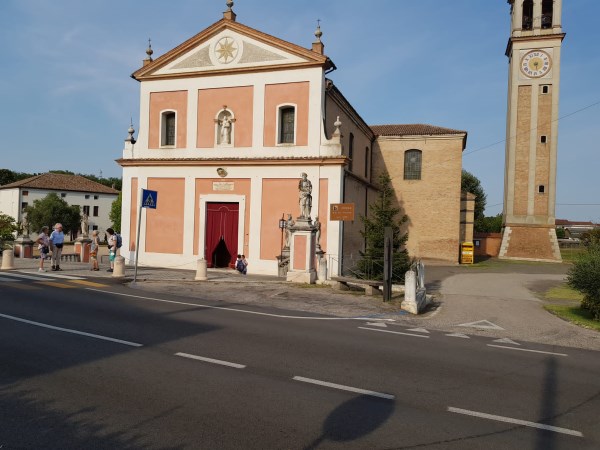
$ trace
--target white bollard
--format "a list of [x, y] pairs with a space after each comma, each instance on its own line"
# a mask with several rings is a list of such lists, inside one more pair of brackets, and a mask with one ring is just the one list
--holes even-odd
[[200, 281], [205, 281], [208, 279], [207, 274], [207, 261], [203, 259], [199, 259], [197, 262], [197, 270], [195, 278], [195, 280]]
[[14, 262], [14, 251], [12, 248], [8, 248], [3, 250], [2, 257], [2, 264], [0, 270], [11, 270], [15, 269]]
[[401, 308], [413, 314], [418, 314], [418, 306], [416, 300], [417, 289], [416, 282], [417, 284], [416, 273], [411, 270], [405, 273], [405, 296], [403, 302], [402, 300]]
[[112, 275], [112, 277], [116, 277], [121, 278], [125, 276], [125, 258], [119, 255], [115, 257], [114, 263], [114, 267]]
[[325, 258], [320, 258], [319, 260], [318, 273], [318, 278], [317, 282], [318, 284], [322, 284], [326, 283], [327, 277], [327, 259]]

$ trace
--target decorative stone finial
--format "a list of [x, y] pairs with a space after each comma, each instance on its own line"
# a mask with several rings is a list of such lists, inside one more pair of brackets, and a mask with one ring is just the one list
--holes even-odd
[[235, 21], [236, 19], [236, 15], [232, 10], [234, 3], [232, 0], [227, 0], [226, 5], [229, 8], [223, 14], [223, 18], [229, 20]]
[[317, 28], [314, 33], [317, 39], [316, 43], [317, 42], [321, 42], [321, 37], [323, 33], [322, 32], [320, 28], [320, 19], [317, 19]]
[[135, 144], [136, 141], [133, 135], [135, 132], [134, 128], [133, 127], [132, 120], [131, 118], [130, 126], [128, 129], [128, 136], [125, 140], [125, 142], [128, 142], [132, 144]]
[[151, 39], [148, 39], [148, 47], [146, 51], [147, 57], [143, 60], [143, 64], [146, 65], [153, 61], [152, 55], [153, 53], [153, 51], [151, 47]]

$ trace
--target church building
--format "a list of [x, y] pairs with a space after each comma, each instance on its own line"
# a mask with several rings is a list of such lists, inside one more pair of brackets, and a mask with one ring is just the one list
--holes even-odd
[[[397, 203], [408, 216], [409, 255], [457, 263], [461, 238], [461, 156], [466, 144], [467, 132], [429, 125], [368, 125], [328, 76], [337, 67], [325, 54], [319, 26], [310, 49], [301, 47], [239, 23], [229, 0], [222, 19], [154, 60], [150, 46], [142, 67], [131, 75], [140, 83], [140, 126], [136, 141], [131, 127], [119, 164], [123, 167], [122, 232], [124, 243], [121, 252], [128, 262], [134, 261], [138, 224], [140, 232], [139, 264], [194, 269], [198, 260], [205, 259], [209, 267], [233, 267], [238, 253], [247, 256], [249, 273], [278, 275], [289, 239], [283, 226], [289, 219], [313, 229], [314, 246], [309, 248], [307, 268], [316, 257], [315, 248], [326, 261], [330, 276], [352, 269], [365, 245], [360, 217], [368, 215], [368, 206], [378, 198], [377, 177], [384, 169], [391, 175]], [[158, 191], [157, 208], [145, 210], [137, 224], [141, 188]], [[353, 220], [332, 220], [330, 212], [340, 205], [353, 205]], [[290, 266], [306, 264], [294, 250], [288, 256]], [[303, 186], [309, 186], [310, 199], [303, 198]]]

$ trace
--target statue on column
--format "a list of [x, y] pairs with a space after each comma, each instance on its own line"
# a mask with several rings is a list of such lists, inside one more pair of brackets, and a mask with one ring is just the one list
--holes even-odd
[[24, 236], [28, 237], [30, 233], [30, 225], [27, 217], [27, 213], [25, 210], [22, 212], [21, 221], [21, 235]]
[[88, 237], [89, 222], [89, 218], [88, 214], [84, 212], [82, 216], [81, 223], [81, 232], [83, 237]]
[[299, 218], [310, 219], [310, 214], [312, 206], [312, 183], [308, 179], [306, 173], [302, 173], [301, 176], [302, 177], [298, 184], [299, 194], [300, 216]]
[[321, 232], [321, 224], [319, 220], [319, 217], [317, 216], [314, 221], [313, 226], [316, 230], [315, 235], [316, 248], [319, 249], [321, 248], [320, 244]]

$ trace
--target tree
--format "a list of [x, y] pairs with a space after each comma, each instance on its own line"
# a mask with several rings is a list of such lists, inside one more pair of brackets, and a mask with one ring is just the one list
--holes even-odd
[[42, 199], [33, 201], [35, 202], [26, 208], [27, 216], [32, 229], [38, 231], [43, 226], [48, 226], [52, 228], [54, 224], [59, 222], [63, 225], [63, 229], [65, 233], [78, 230], [80, 226], [81, 220], [80, 210], [78, 206], [71, 206], [55, 193], [51, 193]]
[[121, 225], [121, 219], [122, 197], [122, 192], [119, 192], [118, 198], [114, 200], [111, 206], [111, 210], [109, 214], [109, 219], [111, 220], [112, 228], [116, 231], [120, 233]]
[[18, 231], [18, 227], [14, 218], [11, 216], [1, 213], [0, 214], [0, 250], [4, 249], [6, 243], [12, 242], [15, 238], [14, 234]]
[[400, 213], [401, 209], [393, 206], [394, 191], [391, 185], [391, 179], [387, 173], [382, 173], [377, 180], [380, 188], [378, 200], [369, 205], [369, 217], [359, 216], [365, 228], [361, 233], [366, 242], [365, 252], [361, 252], [362, 259], [359, 261], [358, 268], [361, 274], [367, 278], [378, 280], [383, 279], [384, 235], [386, 226], [393, 229], [393, 256], [392, 263], [393, 281], [400, 282], [404, 280], [405, 272], [409, 270], [411, 263], [408, 253], [404, 246], [408, 239], [408, 233], [402, 233], [401, 227], [409, 218], [405, 215], [401, 216], [399, 220], [395, 217]]
[[486, 205], [487, 198], [479, 179], [469, 172], [463, 169], [461, 179], [461, 191], [465, 192], [469, 192], [476, 195], [474, 211], [474, 217], [475, 221], [484, 217], [484, 212]]
[[499, 233], [502, 229], [503, 219], [502, 212], [494, 216], [485, 216], [475, 220], [474, 229], [479, 232], [490, 233]]

